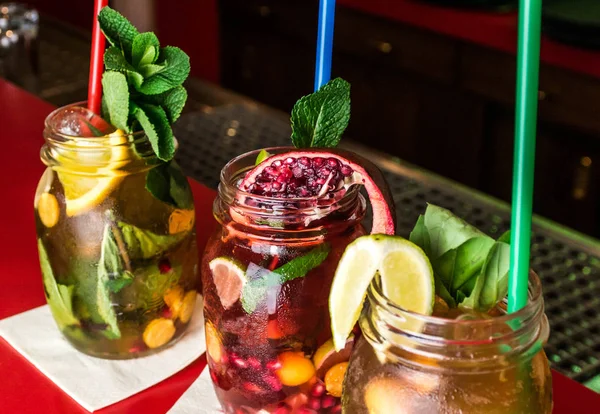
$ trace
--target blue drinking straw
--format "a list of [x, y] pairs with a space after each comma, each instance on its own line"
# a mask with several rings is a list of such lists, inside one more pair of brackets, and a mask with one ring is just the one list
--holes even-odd
[[317, 48], [315, 75], [314, 90], [316, 91], [330, 80], [331, 74], [332, 53], [333, 45], [335, 10], [336, 0], [320, 0], [318, 29]]
[[518, 34], [516, 105], [512, 205], [509, 285], [508, 298], [508, 312], [516, 312], [526, 305], [528, 300], [528, 286], [530, 262], [530, 248], [535, 157], [535, 149], [539, 72], [542, 0], [520, 0]]

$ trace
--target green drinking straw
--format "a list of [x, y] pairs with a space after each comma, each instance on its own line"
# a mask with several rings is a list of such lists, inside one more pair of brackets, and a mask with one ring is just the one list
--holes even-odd
[[541, 26], [541, 0], [520, 0], [518, 31], [516, 104], [512, 205], [512, 223], [510, 257], [510, 268], [508, 298], [508, 312], [514, 312], [525, 306], [528, 300], [528, 280], [530, 264], [530, 247], [535, 157], [535, 147], [538, 93]]

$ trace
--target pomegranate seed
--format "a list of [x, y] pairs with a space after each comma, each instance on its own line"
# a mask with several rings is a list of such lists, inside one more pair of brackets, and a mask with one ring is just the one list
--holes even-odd
[[292, 170], [293, 176], [297, 178], [298, 178], [302, 177], [303, 173], [303, 172], [302, 168], [298, 167], [294, 167]]
[[281, 362], [277, 360], [273, 360], [266, 363], [267, 370], [268, 369], [273, 371], [278, 370], [282, 367], [282, 366]]
[[294, 165], [296, 162], [297, 161], [293, 158], [292, 157], [288, 157], [287, 159], [286, 157], [285, 163], [289, 165]]
[[311, 177], [315, 175], [315, 173], [314, 169], [310, 168], [306, 168], [308, 169], [304, 170], [304, 176], [309, 177]]
[[310, 408], [317, 411], [321, 408], [321, 403], [320, 399], [315, 398], [311, 398], [308, 402], [307, 404], [309, 408]]
[[272, 183], [272, 189], [276, 191], [277, 191], [281, 190], [282, 186], [282, 184], [280, 182], [276, 181]]
[[321, 168], [319, 171], [319, 176], [326, 178], [331, 174], [331, 170], [328, 168]]
[[323, 165], [325, 161], [324, 158], [319, 157], [315, 157], [313, 160], [313, 165], [317, 167], [319, 167]]
[[300, 407], [296, 412], [296, 413], [301, 414], [318, 414], [317, 411], [316, 411], [305, 405], [305, 406]]
[[317, 185], [321, 185], [325, 184], [326, 180], [326, 178], [319, 178], [315, 181]]
[[341, 167], [340, 171], [342, 174], [342, 175], [346, 177], [351, 175], [353, 173], [353, 169], [350, 167], [345, 165]]
[[312, 388], [311, 391], [311, 395], [315, 397], [321, 397], [325, 392], [325, 386], [321, 382], [317, 382]]
[[276, 168], [269, 166], [270, 167], [266, 167], [264, 171], [264, 174], [272, 176], [276, 176], [278, 174], [278, 170]]
[[261, 368], [261, 364], [259, 360], [257, 358], [251, 357], [247, 360], [248, 365], [253, 368], [258, 370], [259, 369]]
[[280, 160], [278, 160], [274, 161], [271, 165], [272, 167], [277, 168], [281, 167], [282, 163]]
[[245, 361], [237, 355], [235, 354], [231, 354], [230, 356], [230, 360], [232, 364], [233, 364], [239, 368], [247, 368], [247, 364], [246, 361]]
[[341, 405], [336, 405], [336, 406], [329, 410], [330, 414], [338, 414], [342, 412], [342, 408]]
[[301, 165], [306, 166], [310, 166], [310, 161], [308, 157], [302, 157], [298, 159], [298, 163]]
[[336, 169], [339, 167], [339, 163], [337, 159], [333, 158], [329, 158], [327, 161], [327, 163], [332, 169]]
[[268, 375], [263, 378], [264, 380], [268, 385], [272, 391], [280, 391], [282, 388], [282, 384], [278, 377], [276, 377], [272, 375]]
[[326, 409], [329, 408], [333, 407], [336, 403], [336, 399], [333, 396], [327, 395], [322, 398], [321, 403], [322, 408]]
[[254, 393], [261, 393], [263, 390], [257, 385], [253, 383], [249, 382], [244, 382], [242, 385], [245, 390]]
[[172, 268], [168, 259], [163, 259], [159, 262], [158, 266], [160, 273], [164, 274], [170, 272]]

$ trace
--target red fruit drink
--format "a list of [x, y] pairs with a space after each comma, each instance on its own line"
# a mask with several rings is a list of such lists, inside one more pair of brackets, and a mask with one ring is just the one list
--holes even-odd
[[[283, 148], [268, 150], [276, 154], [254, 168], [258, 152], [247, 153], [231, 161], [222, 171], [218, 197], [214, 204], [214, 214], [220, 226], [208, 243], [202, 264], [208, 363], [217, 395], [226, 413], [340, 413], [341, 385], [351, 346], [340, 353], [333, 352], [328, 309], [328, 296], [337, 264], [347, 245], [366, 232], [360, 223], [365, 213], [365, 201], [355, 183], [364, 184], [369, 193], [375, 212], [375, 231], [393, 232], [393, 220], [382, 194], [371, 179], [373, 165], [364, 160], [354, 163], [358, 157], [338, 151], [328, 152], [316, 150], [304, 151]], [[363, 168], [368, 164], [369, 173]]]

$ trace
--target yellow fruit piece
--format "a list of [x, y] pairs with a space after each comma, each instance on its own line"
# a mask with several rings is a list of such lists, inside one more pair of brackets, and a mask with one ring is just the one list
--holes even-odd
[[193, 228], [195, 220], [195, 210], [183, 210], [177, 209], [172, 212], [169, 218], [169, 233], [174, 234], [182, 232], [191, 230]]
[[365, 401], [369, 414], [387, 414], [396, 413], [401, 414], [410, 412], [402, 407], [402, 401], [406, 396], [406, 391], [402, 388], [402, 383], [394, 378], [382, 377], [371, 381], [367, 384], [364, 395]]
[[307, 382], [315, 375], [315, 368], [310, 359], [306, 358], [302, 352], [284, 352], [277, 357], [282, 366], [276, 372], [282, 384], [286, 386], [298, 386]]
[[330, 339], [324, 343], [318, 348], [313, 357], [313, 362], [317, 371], [317, 375], [319, 378], [323, 378], [327, 371], [335, 365], [342, 362], [348, 362], [354, 343], [354, 336], [350, 335], [344, 348], [340, 351], [336, 351], [334, 346], [333, 339]]
[[[66, 210], [67, 216], [74, 216], [90, 210], [98, 205], [120, 184], [124, 177], [124, 173], [117, 170], [127, 163], [129, 156], [128, 139], [123, 131], [118, 130], [109, 135], [109, 147], [104, 151], [95, 148], [87, 153], [83, 151], [91, 142], [89, 138], [82, 138], [74, 141], [73, 149], [64, 150], [56, 156], [61, 166], [56, 168], [59, 179], [63, 186], [66, 200]], [[109, 164], [107, 168], [99, 168], [95, 165]]]
[[183, 299], [181, 307], [179, 311], [179, 317], [180, 321], [184, 323], [188, 323], [192, 316], [194, 310], [196, 298], [197, 294], [195, 290], [193, 290], [186, 293]]
[[328, 393], [333, 396], [339, 398], [342, 394], [342, 387], [345, 374], [348, 366], [348, 362], [343, 362], [335, 365], [331, 368], [327, 372], [325, 376], [325, 386]]
[[207, 352], [212, 361], [219, 364], [222, 358], [223, 352], [221, 341], [220, 337], [215, 327], [208, 321], [205, 326], [206, 343], [207, 347]]
[[144, 343], [150, 348], [157, 348], [164, 345], [170, 341], [175, 333], [175, 327], [173, 322], [171, 319], [163, 318], [160, 318], [153, 320], [149, 323], [144, 331], [143, 336]]
[[59, 205], [57, 200], [55, 196], [49, 193], [42, 193], [39, 198], [37, 208], [40, 219], [46, 228], [50, 228], [56, 225], [59, 219], [60, 213]]
[[171, 311], [173, 320], [175, 319], [180, 315], [180, 311], [183, 303], [184, 291], [182, 287], [177, 285], [168, 290], [165, 294], [163, 298], [164, 301]]

